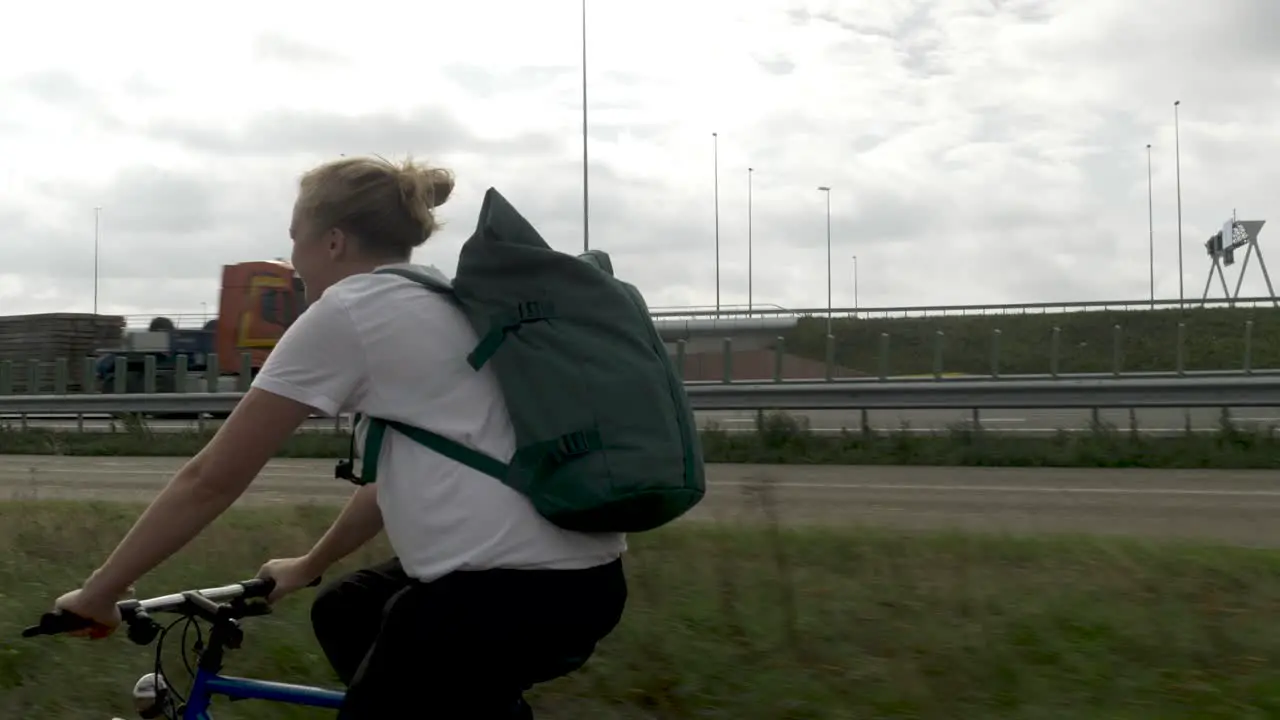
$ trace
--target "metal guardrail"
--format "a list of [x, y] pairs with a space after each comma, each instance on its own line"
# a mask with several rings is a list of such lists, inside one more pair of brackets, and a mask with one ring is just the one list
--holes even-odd
[[[848, 381], [736, 383], [697, 382], [685, 384], [695, 411], [776, 409], [781, 410], [825, 410], [842, 409], [887, 410], [976, 409], [1268, 407], [1280, 407], [1280, 374], [1201, 377], [1176, 377], [978, 380], [969, 378], [889, 382]], [[24, 395], [0, 396], [0, 413], [14, 415], [230, 413], [243, 396], [241, 392], [203, 393]]]
[[1101, 311], [1133, 311], [1214, 308], [1253, 308], [1265, 306], [1280, 307], [1280, 299], [1260, 296], [1244, 298], [1209, 298], [1204, 300], [1146, 299], [986, 304], [840, 307], [834, 308], [818, 307], [785, 308], [780, 306], [760, 304], [748, 309], [741, 306], [723, 306], [719, 309], [703, 306], [650, 308], [652, 317], [686, 317], [691, 318], [755, 316], [818, 317], [828, 316], [869, 318], [886, 317], [936, 317], [984, 315], [1037, 314]]
[[940, 380], [883, 383], [865, 382], [760, 383], [699, 383], [686, 386], [696, 410], [838, 410], [1069, 409], [1240, 407], [1280, 407], [1280, 375], [1259, 376], [1175, 377], [1003, 380], [948, 378]]
[[[1280, 376], [1280, 368], [1254, 368], [1247, 353], [1240, 369], [1192, 370], [1122, 371], [1121, 353], [1115, 352], [1111, 372], [1058, 372], [1057, 342], [1051, 342], [1050, 373], [1002, 374], [999, 369], [999, 347], [993, 347], [990, 372], [984, 374], [944, 372], [940, 349], [935, 349], [933, 373], [897, 374], [889, 373], [887, 352], [882, 342], [879, 374], [837, 377], [832, 343], [829, 337], [823, 377], [784, 377], [785, 346], [780, 343], [773, 346], [774, 366], [771, 378], [733, 379], [733, 343], [729, 340], [722, 341], [720, 376], [713, 380], [687, 380], [686, 385], [725, 384], [794, 384], [798, 383], [901, 384], [927, 379], [932, 383], [945, 381], [1052, 382], [1104, 379], [1201, 379], [1270, 376]], [[205, 395], [247, 390], [252, 379], [249, 374], [221, 374], [217, 354], [206, 356], [206, 367], [188, 371], [187, 357], [179, 355], [174, 368], [161, 372], [156, 356], [146, 357], [141, 377], [129, 382], [126, 358], [116, 357], [114, 365], [114, 376], [105, 389], [107, 395], [170, 394], [200, 393]], [[95, 375], [95, 361], [91, 358], [84, 359], [81, 376], [74, 382], [70, 363], [64, 358], [53, 363], [0, 361], [0, 399], [41, 395], [92, 397], [103, 391]], [[687, 341], [677, 340], [673, 358], [677, 368], [685, 366]], [[252, 364], [246, 352], [240, 361], [243, 368]], [[1183, 352], [1179, 350], [1176, 365], [1183, 366]]]
[[[758, 317], [779, 316], [789, 317], [833, 315], [843, 317], [939, 317], [973, 315], [997, 315], [1062, 312], [1117, 311], [1138, 311], [1158, 309], [1186, 309], [1235, 307], [1239, 308], [1280, 307], [1280, 299], [1260, 296], [1244, 298], [1209, 298], [1205, 300], [1147, 299], [1036, 302], [1022, 303], [896, 306], [874, 306], [827, 308], [789, 308], [773, 303], [758, 303], [749, 308], [742, 304], [722, 305], [718, 310], [713, 306], [651, 307], [651, 315], [656, 318]], [[163, 316], [173, 321], [178, 328], [200, 328], [213, 317], [207, 312], [158, 313], [150, 315], [125, 315], [128, 327], [145, 328], [153, 318]]]

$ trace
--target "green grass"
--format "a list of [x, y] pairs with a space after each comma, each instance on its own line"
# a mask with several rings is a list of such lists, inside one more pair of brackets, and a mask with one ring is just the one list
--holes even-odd
[[[1171, 468], [1280, 468], [1280, 439], [1270, 429], [1252, 430], [1236, 427], [1225, 416], [1216, 432], [1147, 437], [1131, 430], [1099, 424], [1087, 432], [1064, 432], [1043, 436], [1003, 435], [960, 428], [932, 434], [848, 431], [838, 435], [811, 433], [799, 417], [773, 412], [754, 433], [729, 433], [713, 428], [702, 434], [706, 461], [720, 463], [771, 463], [869, 465], [1120, 467]], [[114, 432], [72, 432], [41, 429], [0, 429], [0, 454], [20, 454], [91, 456], [191, 456], [211, 438], [212, 432], [152, 432], [142, 423], [134, 422]], [[334, 458], [346, 456], [350, 435], [331, 432], [307, 432], [294, 435], [278, 453], [280, 457]]]
[[[1245, 322], [1253, 321], [1251, 359], [1253, 368], [1280, 368], [1280, 310], [1273, 308], [1210, 308], [1187, 310], [1147, 310], [874, 319], [834, 319], [835, 364], [871, 374], [880, 372], [880, 334], [887, 333], [890, 338], [889, 367], [891, 374], [920, 374], [934, 371], [936, 331], [943, 330], [943, 371], [984, 374], [992, 370], [993, 331], [1000, 330], [999, 366], [1004, 374], [1043, 373], [1050, 372], [1050, 339], [1055, 327], [1059, 328], [1059, 370], [1064, 373], [1111, 372], [1114, 366], [1115, 326], [1120, 326], [1122, 367], [1124, 371], [1168, 371], [1177, 368], [1177, 323], [1185, 323], [1184, 361], [1186, 370], [1221, 370], [1241, 368], [1245, 357]], [[819, 361], [825, 360], [826, 318], [803, 318], [798, 327], [782, 335], [790, 352]]]
[[[531, 700], [542, 719], [631, 718], [750, 720], [876, 718], [1134, 719], [1246, 720], [1280, 715], [1280, 559], [1272, 552], [1184, 544], [1162, 545], [1116, 540], [1025, 538], [955, 534], [906, 535], [865, 530], [743, 529], [688, 522], [634, 538], [626, 563], [631, 593], [626, 618], [583, 671], [537, 688]], [[67, 638], [19, 639], [17, 633], [95, 566], [136, 517], [136, 506], [26, 500], [0, 504], [0, 717], [57, 720], [132, 715], [128, 706], [131, 683], [151, 667], [151, 648], [137, 648], [120, 636], [94, 643]], [[251, 576], [266, 558], [302, 552], [324, 528], [335, 510], [305, 507], [234, 510], [174, 559], [138, 584], [142, 596]], [[283, 602], [273, 617], [248, 620], [245, 647], [229, 656], [228, 672], [322, 684], [334, 682], [306, 624], [307, 592]], [[216, 708], [219, 720], [332, 717], [320, 712], [248, 704]], [[354, 561], [380, 560], [387, 550], [380, 540]], [[185, 672], [175, 654], [168, 669], [176, 680]]]
[[803, 419], [783, 413], [767, 414], [755, 433], [726, 433], [713, 430], [702, 434], [708, 462], [787, 464], [971, 466], [1008, 467], [1171, 468], [1205, 468], [1236, 469], [1280, 467], [1280, 439], [1268, 428], [1253, 430], [1239, 428], [1224, 415], [1213, 433], [1184, 433], [1174, 436], [1151, 436], [1099, 422], [1085, 432], [1061, 432], [1044, 436], [1004, 435], [959, 427], [933, 434], [901, 432], [882, 433], [847, 431], [838, 436], [810, 433]]

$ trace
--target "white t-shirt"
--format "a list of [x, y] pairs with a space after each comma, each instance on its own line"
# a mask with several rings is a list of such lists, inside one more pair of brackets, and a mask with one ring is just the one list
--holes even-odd
[[[288, 328], [253, 382], [253, 386], [310, 406], [327, 415], [354, 412], [396, 420], [440, 434], [506, 462], [514, 455], [514, 433], [500, 389], [490, 368], [471, 369], [465, 358], [479, 340], [462, 313], [446, 298], [397, 275], [358, 274], [334, 284]], [[407, 574], [426, 582], [458, 569], [526, 568], [581, 569], [613, 561], [627, 548], [624, 534], [585, 534], [561, 529], [544, 519], [523, 495], [490, 477], [424, 447], [392, 430], [386, 432], [378, 468], [378, 499], [387, 535]], [[433, 267], [401, 265], [432, 274], [447, 282], [447, 278]], [[364, 427], [357, 428], [357, 450], [363, 446]]]

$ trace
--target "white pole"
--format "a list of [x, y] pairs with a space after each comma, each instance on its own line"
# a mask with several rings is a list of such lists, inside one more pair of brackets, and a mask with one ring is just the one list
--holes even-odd
[[718, 194], [718, 133], [713, 131], [714, 194], [715, 236], [715, 273], [716, 295], [716, 317], [720, 316], [721, 301], [720, 282], [720, 240]]
[[1177, 199], [1178, 248], [1179, 288], [1180, 310], [1183, 306], [1184, 302], [1183, 242], [1182, 229], [1182, 211], [1180, 181], [1180, 143], [1178, 121], [1178, 108], [1181, 100], [1174, 102], [1175, 128], [1175, 151]]
[[589, 249], [589, 216], [588, 183], [588, 136], [587, 81], [587, 47], [586, 0], [582, 0], [582, 136], [583, 158], [583, 212], [584, 222], [583, 233], [584, 253]]
[[748, 170], [748, 314], [750, 317], [753, 309], [753, 270], [752, 229], [753, 212], [752, 205], [752, 188], [753, 168], [749, 167]]
[[97, 315], [98, 311], [99, 281], [99, 259], [100, 229], [100, 222], [101, 206], [95, 208], [94, 260], [93, 293], [93, 314]]

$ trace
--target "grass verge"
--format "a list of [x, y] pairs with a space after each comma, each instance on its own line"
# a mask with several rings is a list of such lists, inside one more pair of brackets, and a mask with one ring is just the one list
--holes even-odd
[[[744, 529], [690, 522], [634, 538], [627, 562], [631, 596], [626, 618], [582, 672], [540, 687], [531, 698], [541, 718], [762, 720], [872, 717], [953, 720], [957, 718], [1063, 719], [1264, 718], [1280, 715], [1280, 559], [1272, 552], [1193, 545], [1158, 545], [1116, 540], [1018, 538], [956, 534], [904, 535], [860, 530]], [[137, 677], [150, 670], [152, 652], [117, 637], [96, 644], [67, 638], [18, 639], [17, 632], [89, 571], [137, 517], [133, 506], [31, 500], [0, 504], [0, 717], [69, 720], [114, 713], [130, 718], [129, 690]], [[332, 519], [331, 508], [299, 507], [233, 510], [176, 558], [139, 583], [142, 596], [250, 576], [265, 558], [303, 551]], [[306, 624], [306, 594], [284, 602], [273, 617], [247, 620], [248, 641], [229, 657], [229, 672], [330, 685], [333, 681]], [[218, 706], [219, 720], [331, 717], [325, 713], [265, 705]], [[380, 540], [344, 566], [383, 558], [386, 549]], [[185, 676], [177, 655], [166, 663], [175, 682]]]
[[[720, 463], [1054, 467], [1280, 469], [1280, 439], [1270, 428], [1255, 430], [1237, 427], [1225, 415], [1215, 432], [1153, 437], [1107, 424], [1097, 424], [1087, 432], [1065, 432], [1044, 436], [1010, 436], [959, 427], [935, 434], [847, 431], [838, 435], [811, 433], [803, 419], [783, 413], [766, 414], [754, 433], [729, 433], [712, 427], [702, 433], [706, 461]], [[0, 428], [0, 454], [99, 456], [189, 456], [197, 453], [214, 431], [157, 432], [134, 420], [111, 432], [74, 432], [40, 429]], [[348, 452], [349, 434], [319, 431], [295, 434], [278, 453], [279, 457], [341, 458]]]
[[[835, 365], [873, 374], [880, 368], [882, 335], [889, 336], [888, 366], [893, 374], [932, 373], [941, 333], [943, 371], [982, 374], [990, 372], [994, 357], [1005, 374], [1048, 373], [1051, 367], [1051, 339], [1057, 327], [1060, 371], [1066, 373], [1111, 372], [1118, 357], [1123, 371], [1172, 371], [1178, 364], [1179, 323], [1184, 324], [1182, 359], [1186, 370], [1219, 370], [1243, 367], [1247, 355], [1253, 368], [1280, 368], [1280, 308], [1212, 308], [1136, 310], [855, 319], [837, 318], [832, 323]], [[821, 363], [826, 359], [826, 317], [802, 318], [797, 327], [784, 334], [787, 349]]]

